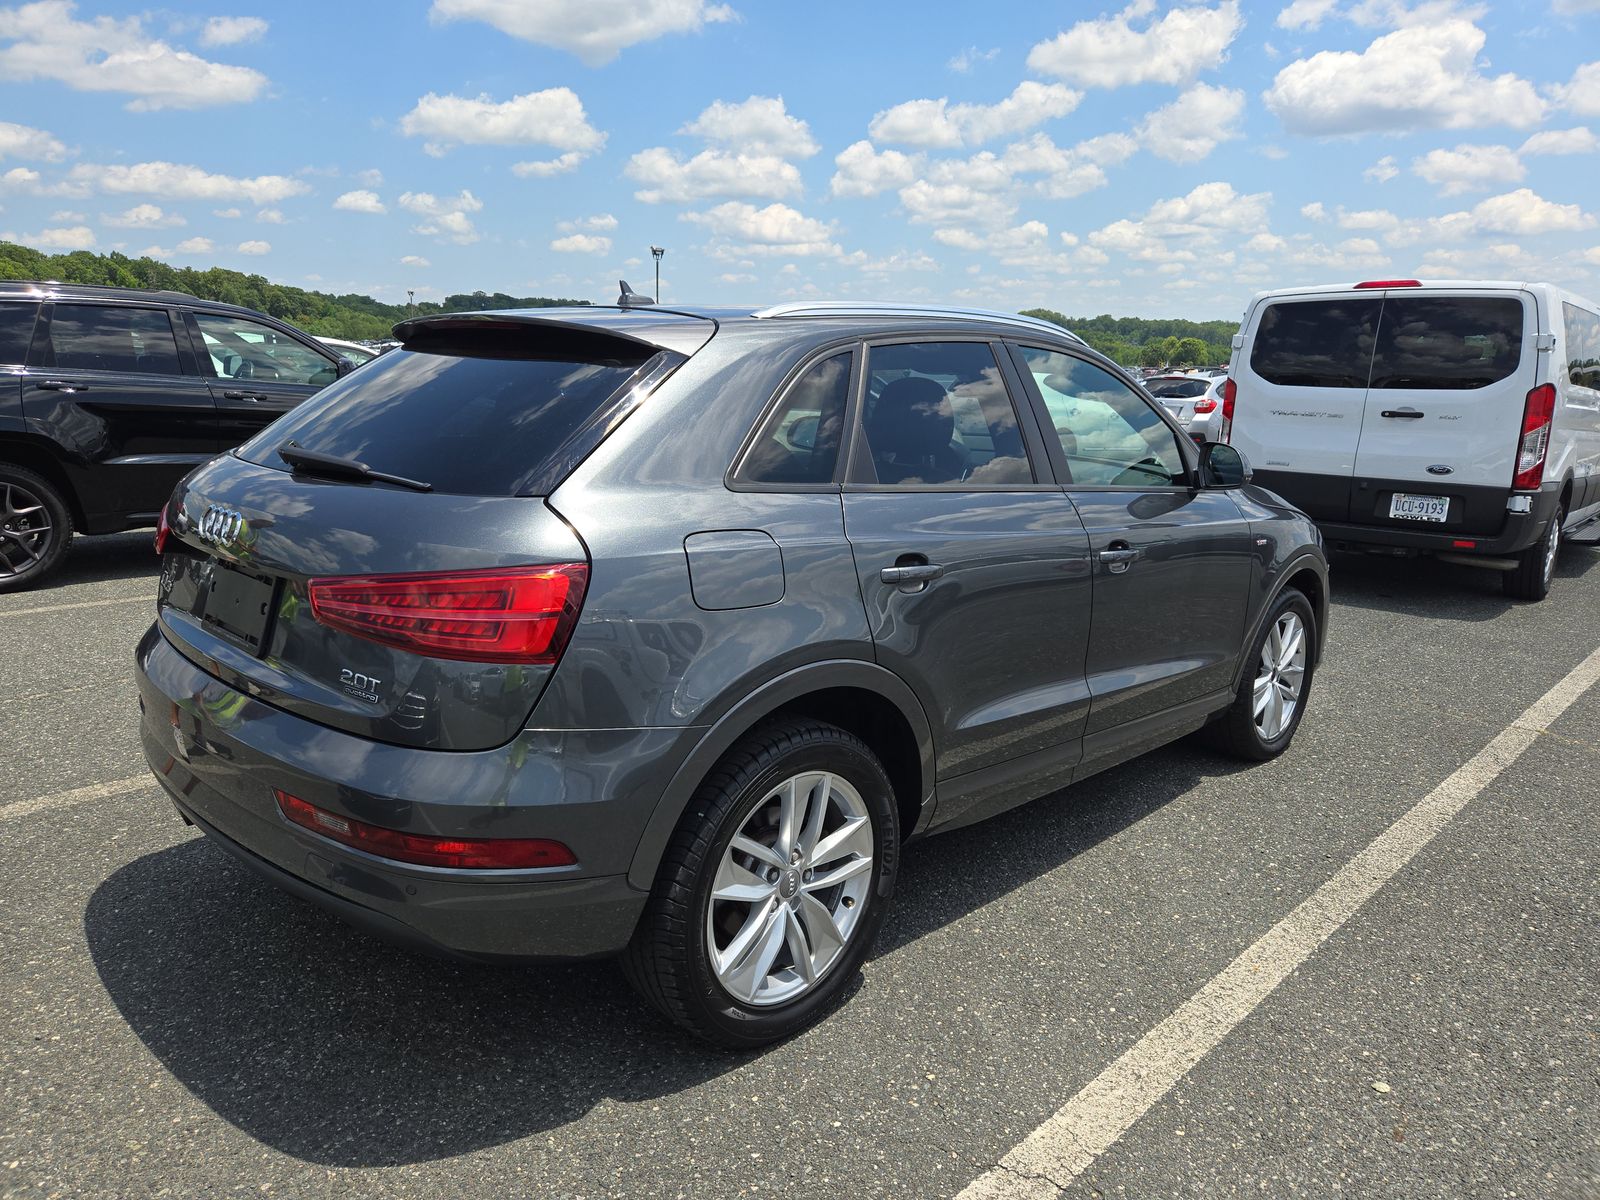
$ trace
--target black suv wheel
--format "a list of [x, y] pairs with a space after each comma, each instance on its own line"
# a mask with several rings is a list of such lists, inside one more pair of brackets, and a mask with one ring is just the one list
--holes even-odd
[[34, 472], [6, 463], [0, 463], [0, 592], [24, 588], [35, 584], [57, 568], [65, 556], [73, 531], [71, 514], [64, 500], [52, 485]]

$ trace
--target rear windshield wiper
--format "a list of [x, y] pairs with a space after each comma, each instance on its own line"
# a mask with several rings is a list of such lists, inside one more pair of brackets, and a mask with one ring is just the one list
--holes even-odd
[[374, 470], [358, 460], [307, 449], [291, 440], [278, 447], [277, 454], [297, 472], [329, 478], [388, 483], [422, 492], [433, 491], [431, 483]]

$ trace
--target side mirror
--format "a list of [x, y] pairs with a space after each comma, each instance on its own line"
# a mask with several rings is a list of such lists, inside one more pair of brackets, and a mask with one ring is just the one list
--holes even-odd
[[337, 360], [336, 373], [336, 378], [342, 378], [346, 376], [356, 369], [357, 364], [351, 359], [342, 356]]
[[1251, 483], [1253, 473], [1245, 456], [1235, 447], [1227, 443], [1209, 442], [1201, 446], [1200, 474], [1203, 487], [1235, 488]]

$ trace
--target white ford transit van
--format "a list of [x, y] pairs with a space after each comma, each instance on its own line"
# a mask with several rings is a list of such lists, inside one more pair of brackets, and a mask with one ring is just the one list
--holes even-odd
[[1242, 451], [1255, 469], [1255, 482], [1277, 492], [1310, 514], [1332, 546], [1404, 555], [1427, 553], [1502, 570], [1508, 596], [1541, 600], [1549, 588], [1562, 536], [1600, 534], [1600, 306], [1547, 283], [1381, 281], [1267, 292], [1255, 296], [1233, 345], [1228, 382], [1224, 387], [1222, 436]]

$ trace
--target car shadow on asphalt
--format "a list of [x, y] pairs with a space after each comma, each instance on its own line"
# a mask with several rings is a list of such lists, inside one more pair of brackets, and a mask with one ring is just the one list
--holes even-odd
[[[1466, 622], [1489, 621], [1522, 604], [1503, 595], [1500, 571], [1437, 561], [1431, 558], [1404, 559], [1362, 554], [1336, 554], [1331, 560], [1330, 591], [1337, 604], [1377, 611]], [[1556, 581], [1579, 579], [1600, 563], [1600, 548], [1583, 543], [1564, 546], [1556, 568]]]
[[43, 582], [31, 590], [32, 594], [43, 597], [71, 585], [148, 577], [152, 582], [152, 595], [155, 577], [159, 575], [161, 563], [153, 548], [153, 531], [146, 530], [111, 535], [75, 537], [60, 568]]
[[[605, 1101], [642, 1102], [694, 1088], [760, 1058], [763, 1051], [731, 1055], [682, 1036], [635, 997], [611, 963], [498, 968], [457, 964], [387, 945], [273, 888], [223, 852], [197, 838], [136, 860], [114, 873], [93, 893], [84, 916], [89, 949], [107, 993], [143, 1044], [202, 1102], [255, 1139], [303, 1160], [345, 1168], [423, 1163], [525, 1138], [574, 1122]], [[1052, 871], [1194, 788], [1201, 779], [1233, 773], [1242, 766], [1185, 741], [989, 821], [912, 845], [903, 857], [898, 894], [875, 951], [881, 955], [914, 941]]]

